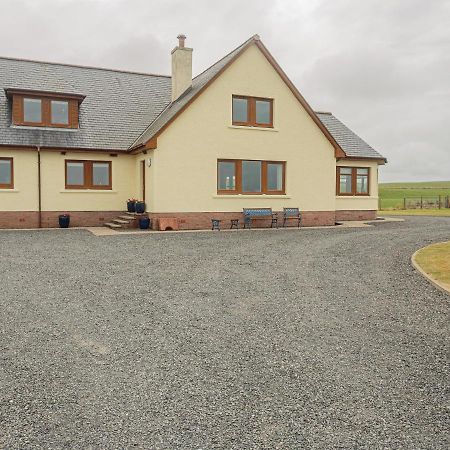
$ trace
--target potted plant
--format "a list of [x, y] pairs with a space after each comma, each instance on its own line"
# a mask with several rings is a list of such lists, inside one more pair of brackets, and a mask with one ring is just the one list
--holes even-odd
[[127, 211], [130, 212], [134, 212], [136, 211], [135, 207], [137, 199], [132, 198], [127, 200]]
[[144, 201], [140, 201], [138, 199], [135, 203], [135, 212], [139, 214], [141, 214], [145, 213], [146, 206]]
[[61, 228], [68, 228], [70, 223], [70, 215], [65, 213], [65, 214], [60, 215], [58, 216], [60, 229]]
[[144, 217], [140, 217], [138, 222], [140, 230], [141, 229], [147, 229], [151, 228], [151, 219], [147, 216], [142, 216]]

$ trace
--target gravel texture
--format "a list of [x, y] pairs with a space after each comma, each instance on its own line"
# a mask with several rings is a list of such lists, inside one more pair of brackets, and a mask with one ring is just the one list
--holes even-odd
[[409, 258], [419, 246], [450, 239], [450, 218], [408, 218], [402, 223], [378, 223], [373, 228], [284, 231], [253, 231], [96, 237], [82, 230], [26, 231], [0, 231], [0, 448], [88, 449], [127, 448], [177, 449], [328, 448], [449, 449], [449, 299], [412, 269]]

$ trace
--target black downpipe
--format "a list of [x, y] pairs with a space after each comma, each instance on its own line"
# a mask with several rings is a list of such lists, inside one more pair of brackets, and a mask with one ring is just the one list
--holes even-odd
[[38, 224], [39, 228], [42, 228], [42, 204], [41, 185], [41, 157], [40, 148], [41, 147], [37, 146], [38, 164]]

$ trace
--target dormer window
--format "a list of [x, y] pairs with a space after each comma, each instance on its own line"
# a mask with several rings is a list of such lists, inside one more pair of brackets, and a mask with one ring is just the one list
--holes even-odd
[[80, 103], [84, 100], [84, 96], [80, 95], [21, 90], [15, 89], [6, 89], [7, 96], [12, 98], [12, 124], [16, 126], [46, 127], [61, 128], [78, 128], [78, 111]]
[[255, 127], [273, 127], [273, 100], [271, 99], [245, 96], [235, 96], [232, 97], [232, 121], [233, 125]]

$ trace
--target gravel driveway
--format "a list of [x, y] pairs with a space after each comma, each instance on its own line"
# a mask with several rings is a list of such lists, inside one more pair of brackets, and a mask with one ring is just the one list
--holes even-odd
[[0, 448], [96, 449], [123, 448], [171, 449], [332, 448], [449, 449], [449, 297], [434, 288], [411, 268], [410, 256], [419, 246], [450, 239], [450, 218], [408, 218], [402, 223], [381, 223], [371, 228], [286, 231], [254, 231], [97, 237], [84, 230], [24, 231], [0, 232]]

